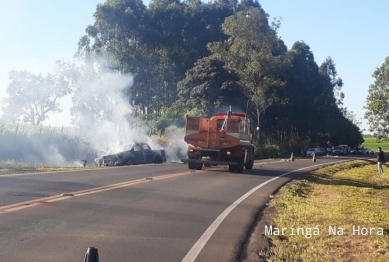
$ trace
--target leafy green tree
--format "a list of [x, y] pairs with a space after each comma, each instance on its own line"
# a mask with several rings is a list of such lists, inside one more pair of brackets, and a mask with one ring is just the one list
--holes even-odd
[[292, 141], [297, 140], [309, 140], [309, 131], [316, 126], [310, 123], [316, 119], [314, 118], [310, 119], [311, 115], [316, 115], [317, 111], [314, 105], [316, 95], [316, 88], [318, 80], [318, 68], [313, 58], [313, 54], [310, 50], [309, 46], [302, 42], [296, 42], [292, 47], [285, 55], [285, 61], [287, 65], [282, 76], [285, 80], [285, 87], [278, 89], [278, 95], [280, 103], [274, 105], [268, 108], [266, 114], [260, 122], [261, 128], [265, 133], [266, 139], [270, 139], [274, 141], [278, 141], [283, 139]]
[[[341, 110], [336, 103], [335, 91], [337, 82], [332, 80], [339, 78], [337, 77], [334, 61], [326, 59], [319, 68], [314, 59], [314, 55], [307, 44], [303, 42], [296, 42], [288, 52], [287, 59], [291, 64], [286, 74], [287, 78], [285, 88], [280, 89], [279, 96], [282, 103], [269, 107], [266, 114], [261, 121], [262, 130], [265, 130], [265, 138], [269, 139], [275, 143], [283, 143], [282, 148], [289, 147], [293, 147], [301, 151], [304, 147], [319, 146], [325, 146], [348, 141], [352, 144], [359, 143], [361, 136], [359, 129], [346, 124], [348, 121], [344, 116]], [[344, 127], [342, 130], [340, 126]]]
[[197, 60], [209, 55], [207, 43], [215, 41], [223, 41], [227, 38], [221, 29], [221, 25], [226, 17], [241, 9], [246, 9], [250, 6], [259, 6], [257, 2], [249, 1], [239, 4], [235, 0], [227, 1], [223, 0], [205, 3], [200, 1], [154, 0], [146, 8], [140, 0], [110, 0], [97, 6], [94, 24], [87, 27], [85, 36], [80, 37], [78, 55], [84, 57], [94, 53], [100, 54], [109, 58], [113, 58], [111, 68], [116, 69], [124, 73], [132, 73], [134, 77], [134, 84], [127, 94], [130, 102], [140, 114], [161, 114], [160, 110], [165, 106], [170, 106], [177, 98], [177, 83], [185, 78], [186, 71], [191, 68]]
[[334, 94], [336, 101], [336, 103], [339, 108], [342, 108], [345, 95], [341, 90], [343, 86], [343, 81], [339, 76], [338, 78], [337, 72], [335, 67], [335, 63], [331, 57], [329, 57], [321, 64], [320, 68], [320, 72], [327, 77], [327, 83], [331, 83], [332, 93]]
[[244, 95], [240, 86], [238, 83], [239, 79], [238, 75], [235, 73], [227, 71], [224, 67], [225, 63], [221, 61], [213, 59], [212, 57], [206, 57], [197, 61], [192, 69], [189, 69], [186, 74], [186, 78], [178, 83], [178, 94], [181, 100], [186, 102], [188, 106], [199, 109], [209, 115], [214, 114], [216, 109], [221, 109], [228, 108], [229, 105], [239, 108], [244, 108], [244, 104], [247, 99]]
[[226, 68], [237, 73], [240, 78], [239, 84], [241, 85], [246, 95], [254, 106], [254, 113], [259, 127], [261, 118], [268, 107], [278, 102], [277, 90], [285, 84], [282, 78], [284, 70], [284, 56], [286, 48], [282, 41], [278, 38], [276, 32], [269, 26], [266, 13], [260, 7], [251, 7], [244, 11], [240, 11], [226, 19], [222, 26], [222, 30], [229, 37], [227, 41], [210, 43], [208, 46], [214, 57], [226, 63]]
[[356, 126], [360, 129], [361, 129], [362, 123], [361, 118], [358, 119], [357, 115], [352, 111], [351, 111], [346, 108], [344, 108], [344, 114], [346, 118], [350, 121]]
[[373, 84], [370, 85], [368, 91], [368, 95], [366, 99], [366, 110], [365, 117], [368, 121], [370, 125], [369, 131], [373, 132], [381, 136], [388, 137], [389, 133], [389, 57], [387, 57], [382, 65], [373, 72], [372, 77], [375, 79]]
[[134, 75], [134, 83], [132, 87], [125, 90], [128, 101], [133, 106], [135, 115], [144, 119], [161, 135], [169, 123], [184, 121], [183, 113], [191, 110], [190, 114], [201, 115], [208, 115], [228, 104], [236, 105], [240, 109], [246, 109], [248, 100], [248, 111], [261, 129], [261, 141], [272, 141], [278, 144], [277, 148], [299, 144], [303, 146], [323, 145], [356, 141], [360, 139], [360, 134], [354, 124], [347, 119], [347, 112], [342, 103], [344, 96], [341, 90], [343, 82], [337, 74], [334, 61], [329, 57], [319, 67], [314, 60], [314, 56], [308, 45], [303, 42], [296, 42], [289, 51], [277, 34], [280, 23], [278, 19], [269, 24], [268, 16], [257, 1], [251, 0], [238, 1], [234, 0], [220, 0], [204, 3], [198, 0], [152, 0], [147, 8], [141, 0], [109, 0], [97, 6], [94, 24], [86, 27], [86, 35], [79, 40], [79, 55], [87, 58], [96, 53], [107, 58], [110, 67], [121, 74], [130, 73]]

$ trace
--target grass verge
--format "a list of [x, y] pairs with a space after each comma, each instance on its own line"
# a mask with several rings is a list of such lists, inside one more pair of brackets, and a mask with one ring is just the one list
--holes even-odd
[[[304, 177], [304, 179], [297, 180], [281, 190], [280, 194], [270, 202], [269, 206], [275, 210], [271, 222], [273, 235], [266, 234], [272, 244], [266, 256], [269, 261], [389, 261], [389, 166], [384, 166], [384, 175], [379, 175], [376, 168], [375, 161], [367, 160], [357, 160], [320, 169]], [[275, 227], [280, 228], [286, 228], [283, 234], [276, 235]], [[361, 228], [366, 228], [368, 232], [364, 236], [365, 230]], [[332, 234], [336, 226], [336, 234]], [[369, 228], [375, 228], [372, 232]]]
[[369, 149], [375, 150], [379, 147], [380, 147], [384, 150], [383, 151], [389, 152], [389, 141], [386, 139], [381, 139], [379, 140], [374, 137], [366, 137], [364, 138], [365, 142], [362, 145], [366, 148], [371, 148]]
[[88, 166], [84, 167], [79, 164], [79, 166], [59, 167], [47, 167], [36, 164], [20, 162], [12, 160], [1, 160], [0, 163], [0, 175], [9, 174], [19, 173], [40, 172], [61, 171], [66, 171], [83, 170], [94, 169], [98, 167], [92, 166]]

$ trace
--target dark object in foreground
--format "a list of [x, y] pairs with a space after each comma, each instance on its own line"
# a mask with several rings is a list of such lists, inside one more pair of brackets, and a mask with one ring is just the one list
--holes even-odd
[[99, 262], [99, 260], [98, 249], [94, 247], [89, 247], [87, 250], [84, 260], [84, 262]]
[[166, 155], [164, 149], [156, 150], [152, 150], [147, 143], [135, 143], [131, 145], [124, 146], [124, 150], [116, 153], [110, 153], [105, 154], [100, 157], [95, 159], [95, 166], [115, 166], [132, 165], [141, 164], [162, 163], [166, 162]]
[[85, 167], [87, 162], [87, 160], [81, 160], [82, 163], [83, 161], [83, 167]]

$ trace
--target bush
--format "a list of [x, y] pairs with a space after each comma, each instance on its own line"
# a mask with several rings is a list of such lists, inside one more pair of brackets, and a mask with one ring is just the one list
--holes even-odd
[[256, 145], [255, 148], [254, 158], [257, 159], [276, 158], [282, 157], [281, 156], [281, 151], [279, 146], [277, 145]]

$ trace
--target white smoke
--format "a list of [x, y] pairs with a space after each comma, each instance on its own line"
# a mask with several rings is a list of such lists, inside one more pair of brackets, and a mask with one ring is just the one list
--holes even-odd
[[187, 149], [187, 145], [185, 141], [184, 140], [185, 132], [185, 128], [177, 128], [176, 126], [172, 126], [168, 128], [167, 128], [166, 132], [167, 142], [167, 147], [165, 148], [167, 157], [170, 162], [176, 162], [180, 163], [182, 158], [186, 158]]
[[[16, 140], [10, 140], [0, 136], [0, 159], [12, 159], [50, 166], [81, 166], [81, 160], [88, 160], [89, 165], [93, 163], [94, 153], [98, 151], [99, 156], [106, 151], [114, 152], [121, 151], [127, 145], [137, 142], [147, 142], [153, 150], [162, 148], [162, 143], [158, 143], [156, 139], [150, 137], [150, 127], [133, 116], [133, 109], [129, 102], [129, 93], [134, 81], [132, 74], [124, 74], [110, 68], [108, 61], [112, 60], [95, 57], [86, 61], [69, 62], [61, 61], [57, 62], [56, 77], [65, 80], [71, 90], [72, 103], [69, 109], [62, 106], [62, 111], [70, 111], [71, 119], [60, 119], [65, 123], [71, 122], [73, 127], [70, 131], [61, 133], [50, 137], [38, 135], [25, 134]], [[165, 132], [168, 140], [163, 142], [168, 160], [178, 162], [186, 155], [186, 144], [184, 140], [184, 130], [173, 127], [169, 127]], [[57, 116], [52, 114], [52, 118]]]

